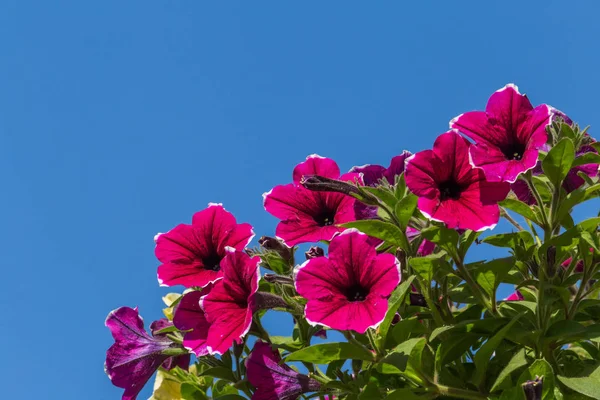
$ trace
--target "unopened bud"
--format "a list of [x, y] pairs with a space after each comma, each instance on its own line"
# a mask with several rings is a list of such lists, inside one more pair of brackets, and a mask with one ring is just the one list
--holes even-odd
[[284, 260], [290, 260], [292, 256], [291, 248], [286, 245], [281, 239], [266, 236], [262, 236], [258, 241], [259, 245], [265, 249], [277, 252]]
[[272, 274], [265, 274], [263, 277], [265, 281], [269, 282], [270, 283], [278, 283], [282, 284], [293, 285], [294, 284], [293, 280], [289, 277], [280, 275]]
[[549, 246], [546, 252], [547, 274], [547, 276], [552, 277], [556, 274], [556, 247], [554, 246]]
[[355, 194], [360, 195], [359, 189], [355, 186], [347, 182], [328, 178], [316, 175], [308, 175], [302, 177], [300, 184], [307, 189], [312, 191], [335, 192], [341, 193], [349, 195], [354, 193]]
[[324, 251], [322, 248], [317, 246], [313, 246], [306, 252], [305, 253], [306, 259], [309, 260], [315, 258], [324, 256]]
[[414, 306], [427, 307], [427, 303], [425, 298], [422, 294], [416, 293], [410, 293], [409, 297], [410, 299], [410, 305]]
[[393, 318], [391, 322], [391, 324], [392, 326], [397, 324], [397, 323], [401, 321], [401, 317], [399, 313], [396, 313]]
[[326, 330], [322, 329], [320, 329], [313, 335], [322, 339], [327, 339], [327, 334]]
[[525, 395], [526, 400], [542, 400], [543, 382], [543, 377], [536, 376], [536, 380], [528, 381], [522, 384], [523, 391]]
[[252, 302], [251, 306], [254, 311], [265, 309], [284, 308], [289, 308], [288, 304], [282, 297], [272, 294], [264, 292], [255, 292], [252, 298]]

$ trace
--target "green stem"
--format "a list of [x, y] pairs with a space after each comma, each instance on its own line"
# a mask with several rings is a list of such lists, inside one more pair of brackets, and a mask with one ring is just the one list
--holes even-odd
[[503, 217], [515, 227], [520, 231], [524, 231], [525, 229], [515, 220], [514, 220], [506, 210], [505, 208], [501, 207], [500, 208], [501, 216]]
[[436, 386], [437, 392], [441, 395], [460, 399], [469, 400], [485, 400], [489, 398], [487, 396], [480, 393], [468, 390], [456, 388], [451, 387], [437, 384]]
[[528, 171], [525, 175], [525, 182], [528, 184], [529, 188], [533, 195], [540, 210], [542, 217], [542, 222], [544, 226], [545, 240], [548, 238], [551, 228], [544, 204], [542, 200], [541, 196], [537, 190], [533, 182], [532, 177], [531, 171]]

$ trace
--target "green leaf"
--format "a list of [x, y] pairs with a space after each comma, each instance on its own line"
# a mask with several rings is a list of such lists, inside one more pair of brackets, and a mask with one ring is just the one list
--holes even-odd
[[205, 392], [199, 389], [192, 384], [188, 383], [183, 383], [181, 386], [181, 398], [184, 400], [208, 400], [208, 398], [205, 393]]
[[405, 233], [400, 228], [393, 224], [388, 222], [377, 220], [361, 220], [359, 221], [355, 221], [342, 224], [343, 227], [350, 228], [355, 228], [368, 235], [385, 241], [394, 245], [400, 247], [404, 250], [409, 250], [409, 244]]
[[212, 386], [212, 397], [216, 399], [225, 395], [238, 395], [239, 391], [229, 382], [225, 380], [219, 380]]
[[395, 213], [401, 226], [401, 228], [405, 230], [407, 228], [409, 220], [413, 215], [417, 207], [418, 197], [411, 193], [409, 193], [406, 197], [402, 198], [395, 206]]
[[582, 188], [578, 188], [572, 192], [567, 195], [559, 204], [557, 220], [561, 221], [570, 213], [571, 209], [585, 200], [586, 189]]
[[531, 234], [527, 231], [521, 231], [517, 232], [500, 234], [489, 236], [482, 241], [484, 242], [497, 247], [510, 248], [514, 249], [518, 247], [528, 247], [534, 244], [534, 240]]
[[428, 282], [431, 282], [436, 271], [444, 266], [441, 265], [446, 262], [445, 255], [442, 251], [438, 253], [434, 254], [423, 257], [414, 257], [409, 260], [409, 263], [413, 269], [417, 274]]
[[361, 189], [366, 191], [374, 195], [378, 198], [385, 204], [393, 209], [398, 201], [393, 192], [383, 187], [377, 187], [361, 186], [360, 190]]
[[578, 322], [570, 320], [559, 320], [550, 326], [546, 332], [544, 339], [548, 342], [551, 342], [555, 341], [559, 344], [567, 343], [581, 339], [586, 330], [585, 326]]
[[575, 155], [574, 145], [571, 139], [567, 138], [563, 138], [550, 150], [542, 162], [542, 167], [545, 174], [551, 181], [555, 187], [559, 187], [569, 171], [573, 163]]
[[454, 258], [458, 258], [457, 248], [460, 237], [456, 230], [447, 228], [443, 226], [431, 226], [426, 228], [421, 231], [421, 236], [430, 241], [436, 244], [440, 247], [448, 252], [448, 254]]
[[582, 377], [572, 377], [572, 378], [561, 376], [557, 377], [560, 382], [570, 389], [574, 391], [590, 397], [596, 399], [600, 400], [600, 365], [597, 365], [590, 373]]
[[412, 282], [416, 277], [412, 276], [400, 284], [392, 293], [388, 301], [388, 310], [384, 319], [378, 329], [378, 333], [381, 339], [379, 343], [380, 349], [384, 346], [391, 323], [399, 307], [405, 301], [406, 297], [410, 290]]
[[600, 154], [598, 154], [591, 152], [587, 152], [575, 158], [572, 164], [572, 167], [576, 167], [581, 165], [590, 164], [600, 164]]
[[393, 351], [380, 361], [379, 368], [384, 373], [401, 373], [405, 371], [407, 367], [411, 353], [415, 346], [420, 342], [425, 340], [422, 338], [414, 338], [406, 341], [397, 346]]
[[474, 362], [476, 369], [473, 379], [478, 386], [481, 383], [485, 377], [485, 373], [489, 364], [490, 358], [496, 349], [510, 329], [523, 314], [517, 314], [510, 322], [491, 338], [475, 353]]
[[435, 329], [431, 334], [429, 341], [433, 341], [444, 332], [451, 332], [452, 334], [461, 333], [476, 333], [480, 336], [485, 335], [489, 335], [494, 332], [499, 328], [509, 322], [509, 318], [488, 318], [476, 320], [466, 321], [453, 325], [443, 326]]
[[531, 207], [525, 203], [518, 200], [508, 198], [499, 203], [499, 205], [510, 210], [535, 223], [541, 226], [541, 223]]
[[416, 335], [420, 335], [426, 332], [426, 328], [420, 320], [416, 318], [412, 318], [410, 319], [404, 319], [400, 321], [393, 327], [392, 332], [393, 337], [396, 343], [401, 343], [405, 341], [409, 338], [411, 334]]
[[514, 265], [514, 258], [510, 257], [505, 258], [499, 258], [479, 265], [473, 270], [473, 274], [477, 282], [485, 291], [491, 299], [496, 299], [496, 292], [497, 288], [507, 275], [510, 270]]
[[479, 334], [469, 333], [464, 334], [455, 334], [442, 340], [436, 351], [435, 362], [435, 370], [439, 373], [447, 363], [460, 357], [479, 340], [480, 336]]
[[386, 400], [418, 400], [429, 399], [432, 397], [425, 395], [421, 396], [415, 393], [414, 393], [413, 389], [404, 388], [402, 389], [397, 389], [391, 392], [386, 395]]
[[379, 390], [378, 385], [376, 382], [369, 382], [366, 386], [361, 392], [358, 396], [358, 400], [371, 400], [382, 399], [381, 394]]
[[212, 376], [212, 377], [222, 379], [231, 382], [237, 382], [237, 380], [230, 369], [223, 367], [212, 367], [202, 372], [201, 375]]
[[490, 391], [492, 392], [496, 390], [512, 372], [528, 364], [525, 354], [525, 350], [521, 349], [513, 356], [509, 362], [503, 369], [498, 376], [492, 387]]
[[519, 376], [518, 384], [521, 385], [527, 381], [532, 381], [536, 379], [536, 377], [543, 377], [542, 400], [554, 400], [554, 390], [555, 382], [553, 369], [549, 363], [542, 359], [538, 359], [527, 369]]
[[319, 364], [326, 364], [332, 361], [350, 359], [370, 361], [374, 361], [374, 355], [368, 350], [350, 343], [341, 342], [339, 343], [332, 343], [316, 344], [294, 352], [290, 354], [286, 357], [286, 361], [301, 361]]

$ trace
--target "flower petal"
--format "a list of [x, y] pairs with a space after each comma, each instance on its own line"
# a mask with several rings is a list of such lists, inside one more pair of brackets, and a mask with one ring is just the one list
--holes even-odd
[[338, 179], [340, 175], [340, 170], [337, 164], [334, 160], [314, 154], [307, 157], [305, 161], [299, 164], [294, 168], [293, 175], [293, 181], [298, 186], [303, 176], [314, 175], [335, 179]]

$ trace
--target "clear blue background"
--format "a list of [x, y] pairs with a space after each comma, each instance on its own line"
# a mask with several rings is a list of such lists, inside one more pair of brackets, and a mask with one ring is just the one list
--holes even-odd
[[[513, 81], [537, 104], [544, 102], [558, 107], [583, 124], [600, 125], [597, 94], [600, 90], [598, 2], [592, 1], [331, 2], [71, 1], [3, 0], [0, 6], [0, 167], [3, 192], [0, 203], [1, 278], [2, 282], [0, 330], [3, 361], [0, 368], [2, 398], [51, 399], [118, 399], [123, 390], [112, 387], [103, 370], [104, 353], [113, 341], [103, 323], [108, 311], [123, 305], [138, 306], [147, 323], [160, 316], [161, 296], [169, 290], [157, 286], [153, 236], [189, 219], [209, 202], [221, 202], [242, 221], [252, 222], [258, 235], [273, 234], [276, 220], [263, 211], [261, 194], [278, 184], [290, 182], [292, 167], [314, 152], [336, 159], [344, 171], [357, 164], [386, 162], [404, 149], [416, 151], [430, 147], [437, 134], [444, 132], [450, 119], [464, 111], [483, 108], [491, 92]], [[285, 331], [287, 319], [270, 321], [271, 328]], [[597, 212], [597, 202], [579, 216]], [[490, 255], [479, 246], [480, 257]]]

